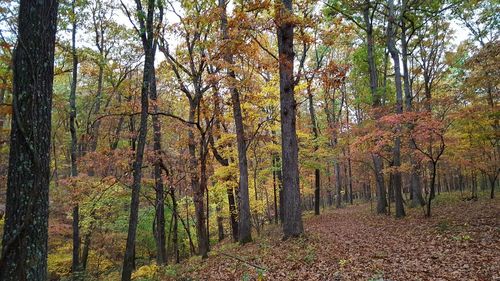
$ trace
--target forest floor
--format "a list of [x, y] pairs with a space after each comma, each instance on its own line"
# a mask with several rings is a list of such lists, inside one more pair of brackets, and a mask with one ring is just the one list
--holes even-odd
[[425, 218], [421, 208], [408, 209], [406, 219], [396, 219], [392, 216], [376, 215], [371, 211], [370, 204], [361, 204], [338, 209], [325, 209], [320, 216], [306, 215], [304, 221], [305, 233], [304, 237], [282, 241], [280, 226], [268, 226], [254, 242], [241, 246], [228, 241], [214, 246], [208, 259], [203, 261], [199, 258], [194, 258], [182, 264], [177, 273], [181, 280], [377, 280], [500, 280], [500, 199], [481, 198], [477, 201], [463, 201], [457, 198], [440, 201], [436, 200], [431, 218]]

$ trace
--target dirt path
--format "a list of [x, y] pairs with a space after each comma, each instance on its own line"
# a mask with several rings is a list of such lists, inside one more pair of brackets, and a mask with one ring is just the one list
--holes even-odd
[[411, 210], [407, 218], [399, 220], [390, 217], [372, 215], [367, 205], [354, 206], [336, 210], [328, 210], [318, 217], [309, 217], [305, 219], [306, 237], [282, 242], [279, 227], [271, 227], [255, 242], [241, 247], [231, 243], [225, 243], [215, 248], [207, 261], [192, 260], [183, 266], [182, 276], [198, 280], [395, 280], [500, 280], [500, 200], [481, 199], [477, 202], [457, 202], [436, 207], [433, 218], [429, 219], [423, 217], [421, 210]]

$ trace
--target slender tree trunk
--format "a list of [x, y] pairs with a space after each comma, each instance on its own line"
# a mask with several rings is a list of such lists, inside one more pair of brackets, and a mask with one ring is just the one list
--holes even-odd
[[196, 142], [193, 130], [194, 130], [194, 126], [192, 125], [195, 121], [196, 108], [199, 106], [198, 101], [192, 100], [190, 104], [189, 121], [191, 122], [188, 134], [188, 147], [190, 158], [189, 162], [190, 168], [190, 174], [191, 188], [193, 192], [193, 198], [195, 207], [196, 227], [198, 242], [198, 251], [202, 258], [208, 258], [207, 232], [205, 222], [204, 196], [205, 188], [201, 184], [199, 174], [198, 160], [196, 154]]
[[152, 79], [154, 70], [155, 49], [154, 47], [153, 38], [143, 39], [143, 45], [145, 56], [144, 68], [141, 95], [141, 108], [139, 132], [137, 140], [137, 146], [135, 152], [135, 159], [133, 165], [133, 178], [129, 223], [121, 280], [124, 281], [130, 281], [132, 272], [134, 268], [135, 258], [135, 243], [138, 220], [140, 193], [142, 174], [142, 169], [147, 132], [147, 124], [149, 104], [149, 97], [151, 89], [151, 84], [154, 80]]
[[435, 189], [436, 173], [436, 169], [437, 163], [433, 161], [432, 162], [432, 170], [430, 188], [430, 194], [428, 200], [427, 207], [427, 211], [426, 216], [429, 217], [431, 216], [431, 203], [432, 201], [435, 197]]
[[[167, 264], [166, 242], [165, 235], [165, 222], [164, 209], [165, 199], [164, 184], [161, 175], [161, 167], [156, 163], [154, 166], [155, 190], [156, 196], [155, 200], [156, 204], [156, 222], [156, 233], [154, 233], [156, 239], [157, 264], [162, 265]], [[155, 155], [155, 161], [159, 162], [162, 156], [161, 143], [161, 125], [158, 115], [152, 115], [153, 135], [153, 147]], [[153, 64], [151, 71], [151, 83], [149, 96], [152, 102], [152, 108], [154, 113], [158, 112], [156, 81], [155, 69]]]
[[[308, 81], [307, 91], [308, 95], [309, 107], [310, 119], [311, 117], [312, 130], [314, 141], [317, 141], [319, 133], [314, 107], [313, 96], [311, 86], [312, 81]], [[319, 168], [315, 168], [315, 175], [314, 198], [315, 198], [314, 205], [315, 215], [320, 215], [320, 172]], [[319, 147], [316, 143], [313, 151], [317, 151]]]
[[341, 187], [341, 169], [339, 161], [337, 160], [334, 165], [335, 169], [336, 187], [336, 208], [340, 208], [342, 204]]
[[277, 195], [277, 188], [276, 169], [276, 156], [273, 155], [272, 159], [273, 173], [273, 187], [274, 207], [274, 220], [275, 224], [278, 224], [279, 222], [278, 200]]
[[223, 218], [220, 213], [222, 211], [220, 206], [218, 206], [216, 207], [217, 215], [217, 220], [218, 234], [218, 238], [219, 242], [223, 241], [225, 237], [224, 230], [223, 222]]
[[47, 280], [48, 221], [50, 165], [52, 91], [54, 71], [54, 54], [58, 1], [50, 0], [30, 1], [20, 0], [17, 30], [18, 42], [13, 59], [13, 113], [12, 117], [7, 187], [5, 221], [0, 262], [0, 280], [11, 281], [28, 281]]
[[92, 232], [90, 229], [89, 231], [84, 237], [84, 241], [81, 258], [81, 269], [85, 271], [87, 267], [88, 258], [90, 249]]
[[[408, 67], [408, 52], [406, 32], [407, 30], [405, 18], [401, 18], [401, 28], [402, 30], [401, 35], [402, 57], [404, 87], [406, 110], [410, 112], [413, 110], [412, 102], [413, 98], [410, 81], [410, 75]], [[410, 154], [409, 156], [411, 165], [410, 178], [409, 176], [410, 184], [410, 189], [412, 202], [411, 205], [415, 207], [416, 206], [423, 206], [425, 203], [422, 193], [422, 185], [420, 176], [418, 172], [418, 161]], [[412, 141], [410, 144], [410, 148], [414, 151], [416, 150], [415, 146]], [[403, 0], [403, 6], [402, 10], [405, 11], [406, 7], [406, 0]]]
[[[69, 101], [70, 109], [69, 125], [71, 138], [70, 154], [71, 162], [71, 177], [78, 177], [77, 158], [77, 143], [76, 120], [76, 91], [77, 83], [78, 61], [78, 57], [76, 51], [76, 36], [77, 28], [75, 8], [75, 0], [72, 0], [71, 5], [73, 19], [72, 20], [72, 44], [71, 48], [72, 58], [72, 77]], [[72, 267], [73, 279], [78, 279], [78, 273], [80, 270], [80, 263], [79, 259], [80, 255], [80, 246], [79, 223], [79, 207], [77, 202], [73, 207], [72, 214]]]
[[489, 176], [491, 186], [490, 195], [490, 199], [494, 199], [495, 195], [495, 191], [496, 183], [497, 176]]
[[293, 33], [294, 25], [292, 21], [292, 0], [281, 0], [277, 19], [278, 25], [277, 35], [278, 39], [279, 59], [280, 89], [281, 126], [282, 140], [282, 164], [284, 196], [284, 217], [283, 230], [285, 238], [300, 236], [303, 232], [303, 226], [301, 214], [301, 205], [299, 183], [298, 156], [298, 142], [296, 132], [296, 105], [294, 95], [294, 68]]
[[[399, 54], [396, 48], [395, 37], [396, 29], [393, 0], [389, 0], [389, 15], [387, 33], [387, 40], [388, 48], [394, 63], [396, 91], [396, 114], [402, 114], [403, 112], [402, 84], [401, 82]], [[398, 170], [393, 173], [393, 186], [395, 197], [396, 213], [396, 217], [404, 217], [405, 215], [402, 193], [402, 179], [401, 172]], [[401, 125], [397, 125], [396, 128], [397, 134], [393, 150], [393, 166], [399, 169], [401, 162], [401, 157], [400, 153], [401, 141], [399, 134], [401, 131]]]
[[178, 211], [178, 207], [175, 194], [175, 190], [172, 186], [170, 189], [170, 194], [172, 201], [173, 222], [173, 238], [172, 238], [174, 250], [173, 248], [173, 251], [176, 264], [180, 262], [179, 250], [178, 235], [178, 215], [179, 217]]
[[[378, 80], [374, 49], [374, 43], [373, 26], [370, 13], [371, 4], [369, 0], [365, 0], [365, 7], [363, 11], [363, 16], [366, 29], [366, 39], [367, 49], [368, 65], [370, 77], [370, 89], [373, 101], [372, 106], [375, 110], [381, 106], [380, 97], [377, 87]], [[376, 180], [377, 206], [377, 213], [380, 214], [386, 213], [387, 203], [385, 193], [385, 189], [384, 180], [382, 172], [383, 166], [383, 162], [380, 156], [373, 153], [372, 158], [374, 166], [374, 171]], [[376, 112], [376, 119], [378, 119], [378, 112]]]
[[[240, 102], [240, 94], [235, 85], [236, 83], [236, 76], [234, 71], [230, 68], [227, 68], [227, 74], [229, 79], [228, 83], [230, 88], [233, 113], [236, 131], [238, 156], [239, 178], [239, 186], [238, 190], [239, 198], [239, 225], [238, 223], [239, 233], [238, 241], [243, 244], [252, 241], [251, 232], [250, 209], [248, 185], [248, 174], [247, 153], [242, 113]], [[226, 0], [219, 0], [219, 6], [222, 10], [221, 17], [221, 27], [222, 39], [231, 45], [229, 36], [227, 23], [226, 4]], [[231, 67], [234, 63], [231, 48], [226, 48], [224, 58], [225, 62]]]

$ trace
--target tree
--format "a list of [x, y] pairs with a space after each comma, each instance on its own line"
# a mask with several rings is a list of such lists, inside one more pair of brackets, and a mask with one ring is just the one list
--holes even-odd
[[[389, 11], [387, 33], [387, 41], [388, 49], [393, 60], [394, 66], [396, 90], [396, 114], [401, 115], [403, 112], [403, 93], [401, 76], [400, 71], [400, 66], [399, 53], [396, 47], [395, 39], [396, 35], [396, 20], [393, 0], [389, 0], [388, 7]], [[398, 170], [401, 164], [401, 137], [400, 139], [401, 125], [396, 125], [396, 134], [393, 152], [393, 161], [392, 165], [397, 168], [393, 175], [392, 182], [394, 187], [396, 210], [396, 217], [404, 217], [405, 215], [402, 193], [402, 181], [401, 172]]]
[[13, 115], [7, 189], [6, 217], [0, 261], [0, 280], [47, 280], [48, 220], [50, 161], [52, 89], [54, 70], [54, 56], [58, 1], [48, 0], [34, 2], [21, 0], [19, 6], [18, 29], [18, 42], [13, 61], [14, 76], [13, 81]]
[[231, 94], [231, 98], [235, 125], [237, 138], [238, 160], [239, 172], [238, 194], [239, 196], [239, 220], [238, 229], [239, 235], [238, 239], [241, 244], [252, 241], [251, 232], [249, 195], [248, 190], [248, 179], [247, 148], [244, 129], [242, 113], [240, 102], [240, 94], [235, 85], [236, 83], [236, 77], [235, 72], [231, 68], [234, 63], [233, 60], [232, 50], [230, 40], [228, 33], [226, 6], [225, 0], [219, 0], [219, 8], [222, 10], [221, 15], [221, 26], [222, 40], [226, 41], [224, 60], [228, 65], [227, 69], [229, 81], [228, 82]]
[[[128, 8], [121, 3], [141, 40], [145, 57], [141, 93], [141, 103], [140, 122], [137, 147], [135, 151], [135, 159], [133, 163], [133, 176], [132, 193], [130, 207], [130, 213], [127, 240], [124, 257], [121, 281], [127, 281], [131, 280], [131, 276], [134, 265], [135, 254], [135, 243], [138, 219], [139, 202], [139, 198], [141, 186], [144, 151], [146, 143], [148, 113], [149, 105], [149, 97], [155, 90], [155, 70], [154, 65], [157, 42], [154, 37], [156, 27], [155, 18], [156, 2], [153, 0], [148, 0], [146, 9], [145, 11], [140, 0], [136, 0], [136, 10], [139, 27], [135, 26]], [[162, 22], [163, 9], [160, 4], [159, 8], [160, 12], [158, 21]]]
[[303, 232], [303, 227], [301, 213], [301, 205], [299, 183], [298, 158], [298, 144], [296, 132], [296, 105], [294, 95], [294, 52], [293, 50], [294, 20], [291, 0], [284, 0], [279, 3], [277, 14], [277, 31], [279, 55], [280, 92], [280, 96], [282, 147], [282, 168], [284, 196], [284, 217], [283, 230], [285, 238], [300, 236]]

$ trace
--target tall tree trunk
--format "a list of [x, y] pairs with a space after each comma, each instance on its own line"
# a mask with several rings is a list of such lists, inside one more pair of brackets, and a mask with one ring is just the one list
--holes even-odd
[[175, 194], [175, 190], [172, 185], [170, 188], [170, 194], [172, 201], [173, 222], [173, 238], [172, 238], [174, 249], [173, 249], [175, 261], [177, 263], [181, 262], [180, 261], [179, 251], [178, 234], [178, 215], [179, 217], [178, 211], [178, 207]]
[[[76, 51], [76, 36], [77, 28], [75, 6], [75, 0], [71, 1], [72, 23], [72, 37], [71, 41], [72, 43], [71, 47], [72, 63], [72, 76], [69, 100], [70, 111], [69, 122], [71, 141], [70, 147], [71, 169], [71, 177], [78, 177], [77, 158], [77, 143], [76, 120], [76, 93], [77, 83], [78, 61], [78, 57]], [[72, 267], [73, 279], [77, 280], [80, 267], [80, 246], [79, 223], [79, 208], [78, 203], [74, 204], [72, 212]]]
[[50, 166], [52, 93], [53, 89], [55, 36], [56, 32], [58, 1], [50, 0], [33, 1], [21, 0], [19, 4], [18, 29], [18, 42], [13, 59], [13, 113], [11, 127], [10, 148], [7, 187], [5, 221], [0, 262], [0, 280], [10, 281], [39, 280], [47, 280], [48, 219]]
[[[405, 100], [406, 110], [409, 112], [413, 110], [412, 102], [413, 98], [412, 90], [410, 82], [410, 75], [408, 67], [408, 39], [406, 33], [407, 30], [405, 18], [403, 16], [401, 19], [401, 35], [402, 57], [403, 74], [404, 86]], [[414, 206], [423, 206], [425, 203], [422, 193], [422, 185], [420, 176], [418, 172], [418, 161], [410, 154], [409, 156], [411, 165], [410, 178], [409, 176], [410, 184], [410, 189], [412, 202], [411, 205]], [[407, 0], [403, 0], [402, 9], [405, 13], [406, 9]], [[416, 149], [413, 143], [411, 142], [410, 147], [414, 152]]]
[[[313, 96], [311, 86], [312, 81], [308, 81], [307, 91], [309, 104], [309, 110], [311, 121], [312, 126], [312, 130], [314, 141], [317, 141], [319, 133], [314, 107]], [[314, 196], [315, 200], [314, 201], [314, 205], [315, 215], [320, 215], [320, 172], [319, 168], [315, 168], [315, 183]], [[314, 151], [318, 150], [317, 142], [314, 146]]]
[[[161, 175], [161, 168], [159, 163], [162, 156], [161, 143], [161, 125], [158, 115], [152, 115], [153, 135], [153, 147], [155, 155], [155, 160], [156, 162], [154, 166], [155, 189], [156, 199], [155, 197], [156, 221], [156, 231], [155, 236], [157, 257], [156, 255], [157, 264], [162, 265], [167, 264], [167, 260], [165, 232], [165, 224], [164, 205], [165, 201], [164, 184]], [[152, 101], [153, 113], [158, 112], [156, 80], [154, 64], [151, 70], [150, 100]]]
[[149, 102], [149, 96], [151, 89], [151, 84], [154, 80], [152, 78], [154, 67], [155, 50], [153, 48], [153, 38], [144, 40], [147, 42], [143, 42], [143, 46], [145, 54], [145, 59], [143, 77], [141, 92], [141, 109], [139, 131], [135, 153], [135, 159], [133, 165], [133, 179], [128, 232], [122, 272], [122, 281], [130, 281], [133, 268], [134, 268], [135, 257], [134, 253], [135, 249], [135, 242], [138, 220], [139, 203], [142, 174], [142, 169], [147, 132], [147, 125]]
[[195, 100], [191, 100], [190, 105], [189, 118], [190, 126], [188, 134], [188, 147], [190, 158], [189, 162], [190, 170], [190, 178], [191, 188], [193, 192], [193, 198], [195, 207], [196, 227], [198, 242], [198, 251], [202, 258], [208, 258], [207, 232], [205, 222], [204, 198], [205, 188], [201, 185], [199, 173], [198, 160], [196, 154], [196, 142], [194, 132], [194, 126], [192, 125], [195, 121], [195, 116], [199, 101]]
[[[400, 63], [398, 50], [396, 48], [395, 38], [396, 30], [395, 31], [396, 25], [394, 11], [394, 5], [393, 0], [389, 0], [389, 14], [387, 32], [387, 41], [388, 49], [393, 60], [395, 73], [396, 95], [396, 114], [403, 114], [403, 93], [400, 71]], [[400, 170], [396, 170], [393, 175], [393, 186], [395, 197], [396, 217], [404, 217], [405, 215], [402, 192], [402, 178]], [[393, 166], [399, 169], [401, 162], [401, 157], [400, 153], [401, 141], [399, 134], [401, 131], [401, 125], [396, 125], [396, 134], [397, 134], [393, 150]]]
[[[248, 185], [248, 173], [247, 152], [243, 121], [242, 112], [240, 102], [240, 94], [236, 86], [236, 77], [235, 73], [231, 68], [234, 63], [231, 48], [225, 47], [224, 61], [230, 66], [226, 69], [229, 79], [228, 84], [230, 89], [234, 120], [235, 124], [237, 141], [239, 176], [238, 201], [239, 219], [238, 225], [239, 229], [239, 234], [238, 241], [243, 244], [252, 241], [251, 232], [250, 207]], [[219, 0], [219, 6], [222, 10], [221, 17], [221, 26], [222, 40], [225, 41], [230, 45], [227, 21], [226, 4], [226, 0]]]
[[[366, 38], [367, 50], [368, 66], [370, 77], [370, 89], [373, 102], [372, 106], [375, 110], [381, 105], [380, 98], [377, 87], [378, 81], [376, 63], [374, 51], [374, 42], [373, 25], [370, 14], [371, 4], [369, 0], [366, 0], [363, 12], [363, 16], [366, 28]], [[374, 171], [376, 180], [377, 206], [377, 213], [380, 214], [386, 213], [387, 203], [385, 193], [385, 186], [382, 172], [383, 166], [383, 162], [380, 156], [373, 153], [372, 158], [374, 166]], [[378, 112], [376, 112], [375, 118], [378, 119]]]
[[279, 8], [277, 22], [278, 26], [277, 35], [278, 39], [279, 59], [280, 93], [281, 124], [282, 140], [282, 160], [284, 212], [284, 217], [283, 230], [285, 238], [300, 236], [303, 232], [303, 226], [301, 214], [301, 204], [299, 184], [298, 155], [298, 142], [296, 132], [296, 105], [294, 95], [294, 69], [293, 32], [294, 26], [293, 21], [292, 0], [281, 0]]

